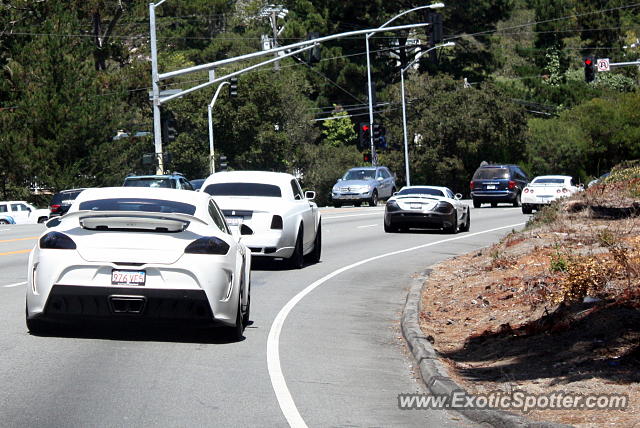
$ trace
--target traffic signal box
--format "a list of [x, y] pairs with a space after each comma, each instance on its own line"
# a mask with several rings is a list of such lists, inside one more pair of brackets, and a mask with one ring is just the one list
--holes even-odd
[[363, 150], [370, 149], [370, 136], [371, 128], [369, 123], [360, 123], [358, 127], [358, 146], [359, 150]]
[[595, 62], [593, 57], [588, 57], [584, 59], [584, 68], [585, 80], [588, 84], [589, 83], [595, 80]]

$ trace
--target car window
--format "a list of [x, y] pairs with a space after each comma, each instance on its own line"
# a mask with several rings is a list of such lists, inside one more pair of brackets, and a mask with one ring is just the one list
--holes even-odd
[[391, 177], [390, 173], [385, 169], [380, 169], [382, 177], [386, 179]]
[[11, 204], [11, 207], [12, 211], [22, 211], [22, 212], [26, 211], [30, 211], [30, 210], [26, 205], [18, 203], [19, 204]]
[[455, 195], [453, 193], [450, 189], [446, 189], [447, 198], [448, 197], [452, 199], [455, 199]]
[[474, 180], [483, 179], [508, 179], [510, 176], [508, 168], [479, 168], [475, 173], [473, 177]]
[[218, 228], [225, 233], [229, 234], [230, 232], [227, 225], [226, 221], [216, 205], [213, 200], [210, 200], [208, 210], [210, 216]]
[[292, 190], [294, 197], [294, 199], [299, 200], [305, 199], [303, 197], [303, 196], [302, 192], [298, 183], [297, 184], [297, 180], [293, 179], [290, 184], [291, 184]]
[[79, 210], [100, 211], [132, 211], [147, 212], [170, 213], [179, 213], [191, 215], [195, 214], [196, 206], [181, 202], [167, 200], [138, 198], [112, 198], [110, 199], [105, 199], [85, 201], [80, 203]]
[[343, 180], [368, 180], [375, 179], [375, 170], [369, 169], [353, 169], [355, 170], [350, 170], [343, 176]]
[[282, 197], [280, 186], [258, 183], [240, 183], [217, 183], [208, 185], [204, 191], [209, 194], [215, 196], [247, 196], [270, 197]]
[[424, 195], [439, 196], [441, 197], [445, 195], [441, 190], [437, 189], [427, 188], [410, 188], [406, 189], [402, 189], [397, 195]]
[[8, 206], [5, 204], [1, 204], [0, 207], [0, 213], [4, 213], [8, 212]]
[[147, 177], [140, 177], [138, 178], [127, 178], [124, 183], [124, 187], [142, 187], [165, 188], [176, 188], [176, 181], [169, 178]]

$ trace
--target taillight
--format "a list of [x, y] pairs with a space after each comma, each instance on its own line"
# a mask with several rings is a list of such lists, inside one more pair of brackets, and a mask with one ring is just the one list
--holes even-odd
[[76, 249], [76, 244], [71, 238], [64, 234], [59, 232], [50, 232], [39, 239], [39, 245], [41, 249]]
[[470, 189], [473, 190], [474, 190], [475, 185], [474, 181], [471, 181], [470, 184]]
[[508, 183], [508, 188], [510, 189], [514, 189], [516, 186], [516, 182], [511, 180]]
[[50, 207], [50, 211], [53, 212], [57, 212], [61, 209], [61, 205], [55, 204], [56, 205], [51, 205]]
[[283, 221], [282, 217], [278, 215], [274, 215], [272, 218], [271, 226], [270, 227], [271, 229], [275, 229], [282, 230], [283, 228]]
[[525, 193], [529, 193], [529, 188], [525, 188], [523, 192]]
[[567, 193], [568, 191], [568, 189], [564, 188], [562, 189], [562, 193]]
[[226, 242], [216, 237], [202, 237], [190, 243], [185, 249], [185, 253], [194, 254], [207, 254], [224, 255], [228, 253], [230, 247]]
[[557, 193], [561, 193], [561, 190], [559, 189], [557, 189]]
[[450, 204], [446, 202], [443, 201], [438, 203], [435, 209], [436, 212], [448, 214], [452, 212], [454, 207]]

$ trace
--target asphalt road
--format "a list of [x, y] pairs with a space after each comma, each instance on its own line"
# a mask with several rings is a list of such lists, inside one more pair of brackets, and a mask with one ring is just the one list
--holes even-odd
[[251, 325], [245, 332], [246, 340], [232, 344], [216, 331], [123, 326], [99, 328], [80, 326], [48, 336], [29, 335], [24, 324], [24, 292], [28, 254], [44, 225], [13, 225], [0, 227], [0, 409], [0, 423], [3, 427], [24, 426], [282, 426], [293, 425], [354, 427], [367, 426], [472, 426], [457, 414], [444, 411], [398, 410], [397, 397], [399, 393], [424, 392], [415, 377], [413, 365], [399, 330], [399, 321], [411, 275], [447, 258], [489, 245], [527, 220], [519, 209], [507, 207], [472, 209], [472, 231], [455, 235], [432, 232], [385, 234], [382, 228], [382, 207], [323, 209], [323, 254], [321, 263], [292, 271], [276, 264], [257, 264], [253, 269]]

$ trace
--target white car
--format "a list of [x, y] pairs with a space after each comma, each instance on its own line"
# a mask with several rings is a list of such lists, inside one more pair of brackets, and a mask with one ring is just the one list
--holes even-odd
[[236, 338], [241, 338], [249, 319], [251, 253], [232, 234], [212, 197], [206, 194], [189, 191], [155, 188], [118, 188], [87, 189], [80, 194], [65, 215], [48, 221], [48, 227], [30, 254], [26, 300], [26, 324], [31, 332], [47, 331], [56, 321], [90, 318], [116, 320], [184, 321], [193, 324], [227, 326]]
[[49, 209], [39, 209], [30, 204], [25, 201], [0, 201], [0, 224], [33, 224], [45, 222], [49, 217]]
[[522, 211], [525, 214], [531, 214], [534, 209], [538, 210], [543, 206], [548, 204], [560, 198], [569, 196], [582, 189], [582, 186], [575, 185], [571, 176], [557, 175], [536, 176], [523, 190], [521, 195]]
[[292, 268], [301, 268], [304, 263], [304, 255], [308, 256], [311, 262], [316, 263], [321, 259], [321, 217], [317, 206], [313, 201], [316, 193], [311, 191], [303, 193], [298, 181], [292, 174], [257, 171], [231, 171], [215, 173], [208, 177], [202, 186], [201, 191], [213, 196], [223, 212], [230, 226], [240, 228], [242, 240], [250, 249], [254, 256], [272, 258], [285, 258]]
[[450, 233], [458, 233], [458, 231], [468, 231], [470, 227], [470, 207], [461, 201], [462, 195], [453, 193], [449, 188], [436, 186], [405, 186], [386, 202], [384, 220], [384, 232], [396, 232], [410, 228], [441, 228]]

